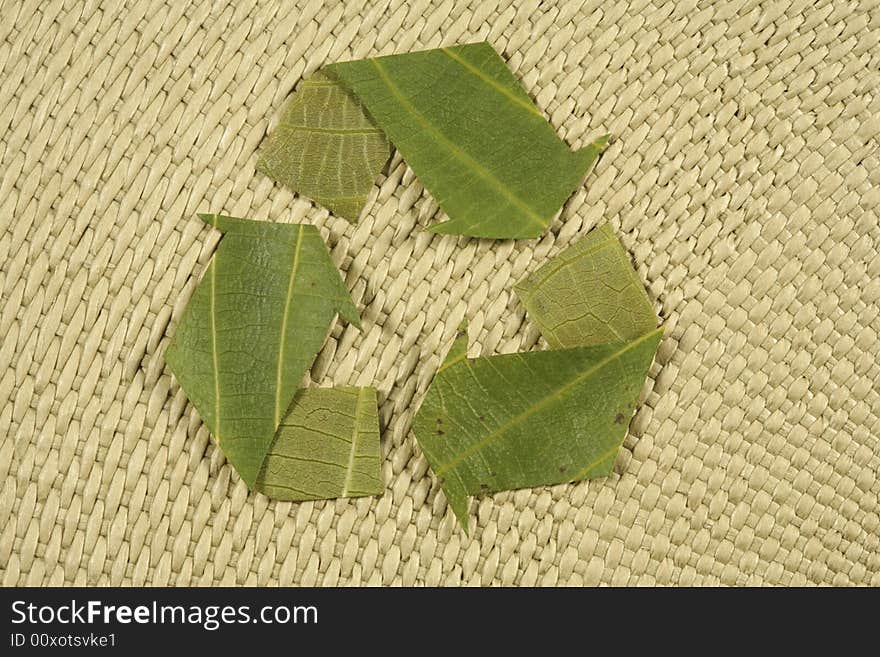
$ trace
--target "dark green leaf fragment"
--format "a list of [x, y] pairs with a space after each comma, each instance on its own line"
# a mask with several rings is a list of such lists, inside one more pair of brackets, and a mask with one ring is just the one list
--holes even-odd
[[458, 519], [467, 528], [467, 496], [489, 492], [561, 483], [608, 475], [621, 445], [663, 330], [657, 329], [636, 340], [626, 343], [474, 358], [451, 358], [440, 368], [414, 421], [413, 430]]
[[485, 42], [334, 64], [326, 69], [352, 91], [451, 219], [430, 229], [434, 232], [492, 238], [534, 238], [543, 234], [564, 202], [581, 183], [607, 141], [607, 136], [578, 151], [571, 151], [539, 111], [493, 47]]

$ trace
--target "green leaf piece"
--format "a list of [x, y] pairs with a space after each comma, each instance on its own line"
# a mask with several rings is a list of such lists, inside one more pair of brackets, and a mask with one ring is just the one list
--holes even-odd
[[382, 129], [450, 219], [429, 229], [435, 232], [489, 238], [535, 238], [544, 233], [561, 206], [581, 183], [607, 142], [607, 136], [575, 152], [562, 141], [488, 42], [471, 44], [334, 64], [325, 69], [343, 84], [363, 103], [373, 120]]
[[365, 388], [305, 388], [297, 393], [288, 415], [283, 419], [264, 461], [255, 489], [274, 499], [296, 501], [377, 495], [382, 493], [378, 414], [375, 389]]
[[251, 221], [214, 214], [199, 217], [225, 234], [189, 304], [165, 353], [165, 360], [224, 453], [249, 488], [253, 488], [274, 437], [303, 378], [323, 344], [337, 313], [360, 329], [359, 315], [318, 231], [314, 226]]
[[570, 482], [609, 475], [631, 418], [663, 330], [657, 329], [629, 343], [483, 357], [447, 360], [437, 374], [414, 421], [413, 430], [458, 519], [467, 531], [467, 496], [505, 490]]
[[627, 341], [642, 336], [655, 328], [657, 321], [652, 305], [643, 286], [631, 264], [627, 253], [608, 224], [595, 228], [584, 238], [562, 252], [551, 261], [516, 285], [515, 291], [551, 348], [561, 348]]
[[556, 349], [467, 359], [467, 331], [461, 330], [436, 375], [415, 418], [412, 428], [458, 520], [467, 532], [468, 496], [505, 490], [570, 482], [609, 475], [635, 409], [662, 335], [650, 303], [621, 245], [605, 226], [567, 250], [517, 286], [517, 291], [537, 318], [547, 340]]
[[335, 80], [319, 71], [301, 84], [284, 110], [279, 123], [262, 147], [257, 165], [258, 170], [278, 182], [326, 207], [335, 214], [353, 223], [357, 222], [376, 178], [390, 156], [390, 146], [384, 132], [371, 121], [360, 102]]

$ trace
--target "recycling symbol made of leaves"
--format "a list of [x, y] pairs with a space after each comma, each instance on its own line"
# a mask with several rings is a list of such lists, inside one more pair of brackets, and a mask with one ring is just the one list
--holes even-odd
[[[258, 170], [352, 222], [358, 221], [375, 180], [396, 148], [449, 218], [428, 228], [433, 232], [496, 239], [536, 238], [542, 235], [606, 146], [606, 136], [574, 152], [562, 141], [490, 44], [478, 43], [329, 65], [302, 82], [260, 151]], [[360, 329], [359, 313], [315, 226], [257, 221], [207, 213], [199, 217], [224, 236], [182, 316], [164, 358], [225, 456], [249, 488], [278, 500], [304, 500], [375, 495], [383, 493], [377, 395], [371, 387], [299, 388], [338, 316]], [[607, 225], [601, 225], [515, 285], [516, 293], [549, 346], [549, 350], [467, 358], [467, 329], [463, 325], [436, 373], [413, 423], [413, 432], [456, 517], [467, 532], [468, 497], [497, 491], [571, 482], [610, 474], [662, 335], [654, 309], [622, 245]]]

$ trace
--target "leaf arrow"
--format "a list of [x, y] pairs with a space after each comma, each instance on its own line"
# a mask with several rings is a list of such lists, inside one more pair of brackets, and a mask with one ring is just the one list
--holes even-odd
[[362, 103], [450, 219], [429, 229], [433, 232], [491, 238], [539, 238], [567, 198], [583, 181], [586, 173], [606, 144], [606, 137], [579, 151], [572, 151], [558, 136], [492, 46], [484, 42], [334, 64], [327, 67]]
[[608, 142], [607, 135], [574, 152], [563, 142], [492, 46], [484, 42], [332, 64], [302, 82], [283, 113], [279, 125], [262, 146], [258, 169], [290, 188], [327, 206], [330, 210], [352, 221], [360, 214], [372, 184], [389, 155], [390, 140], [448, 216], [448, 220], [428, 228], [433, 232], [491, 238], [535, 238], [544, 233], [566, 199], [575, 191]]
[[622, 443], [662, 335], [651, 305], [635, 274], [622, 247], [608, 228], [600, 229], [555, 258], [517, 287], [549, 339], [557, 349], [467, 359], [467, 331], [461, 331], [438, 371], [415, 418], [412, 428], [457, 518], [467, 532], [467, 498], [471, 495], [608, 476]]
[[357, 311], [317, 229], [313, 226], [260, 222], [213, 214], [199, 217], [225, 235], [182, 317], [164, 357], [226, 456], [250, 489], [254, 487], [275, 435], [302, 380], [324, 342], [337, 313], [360, 329]]

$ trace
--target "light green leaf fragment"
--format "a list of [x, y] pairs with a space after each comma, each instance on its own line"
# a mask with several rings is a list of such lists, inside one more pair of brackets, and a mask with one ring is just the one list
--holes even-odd
[[439, 369], [414, 420], [413, 430], [456, 516], [467, 532], [468, 496], [503, 490], [563, 483], [609, 475], [632, 417], [663, 332], [642, 288], [632, 289], [638, 280], [622, 248], [607, 228], [602, 228], [551, 261], [516, 288], [532, 306], [551, 345], [565, 348], [466, 359], [467, 337], [462, 330]]
[[322, 346], [337, 313], [359, 328], [359, 315], [317, 229], [313, 226], [252, 221], [219, 215], [200, 215], [203, 220], [224, 233], [217, 251], [187, 307], [165, 354], [165, 360], [226, 456], [249, 488], [253, 488], [276, 432], [302, 380]]
[[342, 497], [356, 497], [382, 494], [383, 488], [380, 473], [381, 467], [377, 402], [375, 389], [366, 388], [305, 388], [297, 393], [289, 413], [281, 423], [271, 447], [266, 455], [256, 489], [274, 499], [296, 501]]
[[364, 111], [362, 104], [341, 85], [320, 70], [303, 82], [283, 111], [280, 121], [261, 149], [257, 169], [274, 180], [326, 207], [335, 214], [353, 223], [357, 222], [376, 178], [390, 156], [390, 146], [384, 132], [373, 123]]
[[434, 232], [492, 238], [535, 238], [543, 234], [560, 207], [579, 185], [607, 142], [607, 136], [575, 152], [561, 140], [499, 56], [487, 42], [334, 64], [326, 69], [352, 91], [451, 219], [431, 228]]
[[657, 322], [653, 307], [637, 274], [630, 263], [629, 256], [607, 223], [591, 231], [587, 236], [559, 254], [550, 262], [515, 285], [515, 291], [551, 348], [560, 348], [629, 341], [645, 334], [656, 328]]

